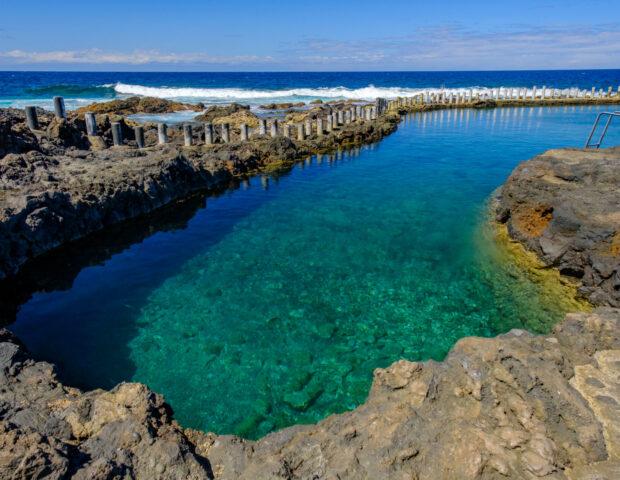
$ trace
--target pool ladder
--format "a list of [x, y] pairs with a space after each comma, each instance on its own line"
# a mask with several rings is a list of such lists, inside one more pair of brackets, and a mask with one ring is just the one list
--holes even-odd
[[[620, 111], [615, 111], [613, 112], [603, 112], [599, 113], [593, 126], [590, 134], [586, 143], [585, 148], [594, 148], [598, 149], [603, 141], [604, 137], [611, 122], [614, 117], [620, 117]], [[609, 117], [606, 123], [598, 143], [590, 145], [591, 141], [600, 119], [603, 115], [608, 115]]]

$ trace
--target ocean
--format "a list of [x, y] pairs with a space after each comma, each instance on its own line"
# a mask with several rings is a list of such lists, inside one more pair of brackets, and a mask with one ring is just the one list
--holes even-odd
[[565, 89], [577, 87], [583, 89], [612, 87], [615, 91], [620, 84], [620, 70], [609, 70], [434, 72], [326, 72], [198, 73], [122, 72], [0, 72], [0, 107], [23, 107], [27, 105], [36, 105], [52, 110], [52, 96], [64, 96], [69, 109], [77, 108], [95, 101], [103, 101], [137, 95], [158, 97], [192, 103], [218, 104], [236, 102], [248, 104], [255, 108], [263, 104], [338, 99], [361, 99], [372, 100], [377, 97], [393, 98], [414, 95], [424, 89], [463, 91], [471, 88], [483, 94], [488, 88], [546, 86], [550, 88]]

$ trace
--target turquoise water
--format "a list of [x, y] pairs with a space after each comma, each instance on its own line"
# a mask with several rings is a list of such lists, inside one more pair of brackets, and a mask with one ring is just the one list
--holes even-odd
[[[85, 387], [107, 386], [121, 380], [141, 381], [166, 396], [182, 425], [257, 438], [279, 427], [322, 419], [329, 414], [354, 408], [366, 399], [374, 369], [404, 358], [411, 360], [442, 359], [457, 339], [471, 335], [491, 336], [517, 327], [544, 333], [565, 314], [566, 306], [541, 295], [540, 286], [505, 261], [484, 228], [485, 200], [518, 163], [550, 147], [583, 145], [597, 107], [441, 111], [407, 117], [396, 133], [374, 146], [306, 159], [280, 178], [253, 178], [247, 187], [208, 201], [182, 228], [156, 233], [96, 266], [83, 269], [68, 290], [35, 295], [22, 309], [11, 327], [35, 354], [57, 363], [66, 380]], [[620, 144], [617, 130], [607, 141]]]

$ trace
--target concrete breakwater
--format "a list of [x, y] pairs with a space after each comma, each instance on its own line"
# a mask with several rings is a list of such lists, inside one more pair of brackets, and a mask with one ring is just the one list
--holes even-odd
[[363, 116], [329, 114], [324, 118], [307, 119], [299, 128], [294, 139], [289, 124], [280, 128], [276, 121], [271, 122], [269, 134], [265, 122], [249, 135], [247, 127], [236, 131], [223, 123], [220, 128], [208, 123], [201, 132], [192, 125], [168, 128], [154, 124], [140, 125], [122, 116], [67, 114], [59, 109], [53, 115], [33, 108], [24, 112], [12, 109], [0, 111], [0, 183], [0, 233], [3, 239], [0, 245], [0, 279], [10, 275], [24, 262], [68, 241], [76, 239], [110, 225], [152, 210], [194, 192], [239, 177], [292, 164], [297, 159], [340, 147], [377, 141], [395, 130], [400, 116], [386, 112], [379, 104], [366, 107]]
[[401, 97], [387, 102], [387, 109], [404, 108], [409, 111], [418, 111], [433, 108], [453, 108], [521, 106], [561, 105], [613, 104], [620, 101], [620, 86], [615, 90], [610, 86], [606, 89], [592, 87], [590, 90], [576, 88], [562, 89], [534, 86], [530, 89], [523, 87], [500, 87], [481, 90], [471, 88], [466, 91], [456, 92], [448, 90], [443, 91], [425, 90], [419, 94], [408, 97]]

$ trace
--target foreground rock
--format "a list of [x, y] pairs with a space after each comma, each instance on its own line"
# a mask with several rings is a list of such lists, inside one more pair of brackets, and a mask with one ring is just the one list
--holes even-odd
[[109, 392], [99, 390], [85, 393], [59, 383], [53, 365], [34, 361], [9, 332], [0, 331], [0, 478], [12, 478], [261, 479], [485, 479], [498, 478], [533, 479], [616, 479], [620, 471], [620, 310], [603, 307], [590, 314], [570, 313], [551, 335], [537, 336], [518, 330], [492, 339], [470, 338], [459, 340], [443, 363], [399, 361], [386, 369], [377, 369], [367, 403], [350, 412], [331, 416], [316, 425], [296, 426], [279, 431], [256, 442], [182, 429], [173, 419], [170, 407], [157, 395], [141, 384], [121, 384]]
[[[318, 136], [314, 133], [302, 142], [282, 137], [255, 136], [252, 141], [239, 142], [237, 133], [233, 132], [232, 143], [183, 147], [183, 133], [179, 127], [169, 129], [170, 144], [157, 145], [157, 130], [154, 124], [145, 125], [146, 149], [136, 149], [131, 120], [97, 114], [97, 127], [102, 137], [87, 137], [83, 132], [83, 121], [76, 117], [66, 120], [56, 120], [50, 113], [40, 113], [41, 131], [31, 132], [26, 126], [23, 112], [12, 110], [0, 110], [0, 138], [2, 142], [0, 164], [0, 279], [12, 274], [26, 261], [69, 241], [79, 238], [105, 227], [153, 210], [196, 191], [213, 187], [234, 177], [247, 175], [262, 170], [291, 166], [295, 160], [315, 153], [362, 143], [377, 141], [395, 130], [400, 117], [393, 115], [382, 116], [380, 120], [346, 125], [327, 135]], [[111, 120], [119, 121], [123, 130], [124, 146], [111, 148]], [[194, 128], [194, 143], [203, 143], [201, 130]], [[218, 131], [215, 140], [220, 140]]]
[[590, 299], [593, 304], [620, 307], [620, 147], [596, 150], [572, 149], [550, 150], [518, 165], [504, 185], [497, 213], [498, 220], [507, 223], [509, 235], [537, 254], [545, 264], [558, 268], [562, 274], [577, 279], [581, 284], [579, 292]]

